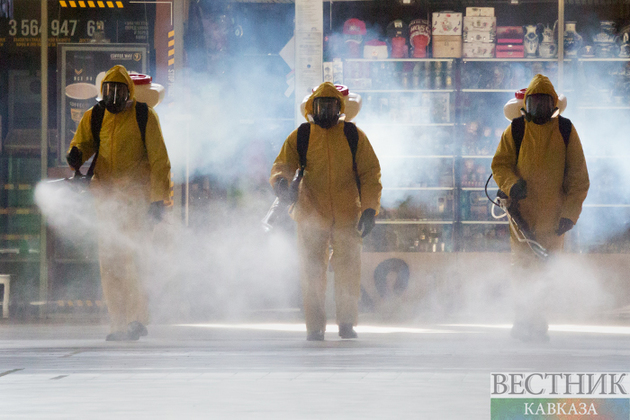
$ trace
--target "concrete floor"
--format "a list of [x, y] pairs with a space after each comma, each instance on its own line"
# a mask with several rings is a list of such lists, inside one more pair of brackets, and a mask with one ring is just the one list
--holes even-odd
[[356, 419], [490, 419], [490, 372], [630, 372], [630, 327], [620, 326], [608, 328], [551, 325], [551, 342], [544, 344], [524, 344], [510, 339], [508, 325], [469, 325], [359, 326], [357, 340], [339, 340], [334, 326], [330, 326], [325, 342], [305, 342], [304, 325], [300, 323], [160, 325], [149, 326], [149, 336], [133, 343], [113, 343], [103, 341], [108, 329], [103, 325], [21, 324], [0, 322], [0, 419]]

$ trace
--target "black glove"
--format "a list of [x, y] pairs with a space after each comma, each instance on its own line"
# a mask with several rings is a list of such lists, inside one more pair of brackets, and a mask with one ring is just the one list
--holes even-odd
[[289, 190], [289, 186], [288, 182], [286, 178], [280, 178], [273, 186], [275, 194], [279, 198], [281, 202], [286, 203], [291, 203], [291, 195]]
[[79, 170], [83, 162], [82, 161], [82, 152], [75, 146], [73, 146], [69, 153], [66, 156], [67, 161], [70, 167], [74, 169], [75, 171]]
[[525, 180], [521, 179], [519, 179], [511, 188], [509, 194], [510, 198], [514, 200], [519, 200], [527, 198], [527, 184]]
[[362, 214], [358, 223], [358, 229], [361, 233], [362, 238], [368, 235], [375, 226], [375, 219], [376, 211], [373, 209], [369, 208], [364, 210]]
[[166, 207], [163, 201], [157, 201], [151, 203], [148, 211], [148, 216], [150, 220], [154, 223], [158, 223], [162, 221], [164, 217]]
[[566, 218], [561, 218], [559, 222], [559, 227], [556, 231], [557, 235], [560, 236], [562, 235], [573, 228], [574, 224], [570, 219]]

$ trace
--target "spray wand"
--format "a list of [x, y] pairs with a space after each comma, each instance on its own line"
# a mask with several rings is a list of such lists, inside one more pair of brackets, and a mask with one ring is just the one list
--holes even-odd
[[[518, 200], [510, 199], [503, 191], [498, 190], [496, 202], [488, 195], [488, 186], [493, 174], [490, 174], [485, 185], [485, 193], [487, 197], [493, 204], [491, 213], [494, 219], [500, 219], [507, 216], [511, 230], [518, 241], [522, 243], [526, 243], [535, 255], [542, 259], [546, 259], [549, 255], [547, 250], [537, 241], [535, 235], [531, 230], [520, 212]], [[499, 215], [495, 213], [495, 207], [499, 207], [504, 213]]]

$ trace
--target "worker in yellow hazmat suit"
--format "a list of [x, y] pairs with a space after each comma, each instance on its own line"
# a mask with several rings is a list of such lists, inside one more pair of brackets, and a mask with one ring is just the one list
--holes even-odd
[[[365, 134], [358, 129], [358, 142], [356, 152], [356, 177], [353, 167], [353, 155], [344, 131], [344, 122], [340, 117], [344, 111], [343, 96], [332, 83], [326, 82], [319, 86], [308, 99], [305, 108], [305, 116], [310, 123], [310, 131], [305, 168], [293, 214], [297, 224], [299, 253], [302, 272], [302, 292], [307, 331], [307, 340], [323, 340], [326, 326], [325, 296], [330, 244], [333, 251], [330, 261], [334, 270], [336, 315], [340, 337], [345, 338], [356, 338], [354, 327], [358, 319], [358, 302], [360, 297], [361, 237], [367, 235], [374, 226], [375, 218], [380, 206], [381, 187], [379, 162]], [[272, 167], [270, 181], [279, 197], [287, 194], [288, 184], [300, 166], [300, 159], [297, 147], [298, 135], [296, 130], [289, 135]]]
[[[68, 163], [73, 168], [77, 169], [94, 154], [96, 160], [91, 186], [95, 198], [99, 229], [99, 255], [102, 287], [111, 320], [111, 332], [107, 337], [107, 341], [136, 340], [147, 333], [148, 313], [146, 298], [141, 285], [143, 254], [148, 245], [152, 225], [163, 217], [165, 209], [170, 203], [170, 164], [157, 115], [152, 108], [148, 108], [144, 142], [136, 115], [137, 111], [133, 81], [123, 66], [116, 65], [106, 73], [101, 86], [103, 101], [85, 112], [72, 141], [67, 156]], [[97, 106], [104, 107], [98, 146], [92, 132], [92, 117]]]
[[[558, 95], [548, 77], [538, 74], [532, 80], [523, 98], [524, 130], [522, 141], [518, 150], [512, 134], [512, 125], [505, 130], [492, 162], [493, 175], [500, 189], [508, 194], [510, 199], [518, 200], [520, 212], [539, 242], [552, 255], [562, 250], [564, 243], [564, 234], [574, 226], [580, 215], [589, 187], [589, 178], [582, 146], [576, 129], [571, 125], [567, 144], [561, 132], [557, 112]], [[514, 270], [515, 292], [517, 296], [516, 319], [511, 335], [523, 339], [547, 339], [547, 324], [541, 304], [544, 286], [535, 281], [544, 277], [545, 264], [532, 253], [526, 243], [519, 242], [512, 233], [511, 238], [512, 258]]]

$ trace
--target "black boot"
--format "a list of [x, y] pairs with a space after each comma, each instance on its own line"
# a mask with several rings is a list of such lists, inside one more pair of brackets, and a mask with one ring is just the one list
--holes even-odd
[[349, 324], [340, 324], [339, 327], [339, 336], [343, 339], [353, 339], [358, 337], [353, 327], [353, 325], [348, 323]]
[[137, 340], [142, 336], [146, 336], [148, 335], [148, 331], [146, 327], [141, 323], [138, 321], [132, 321], [132, 322], [128, 324], [127, 329], [128, 334], [135, 340]]
[[324, 331], [322, 330], [316, 330], [314, 331], [308, 331], [307, 334], [307, 341], [324, 341]]

